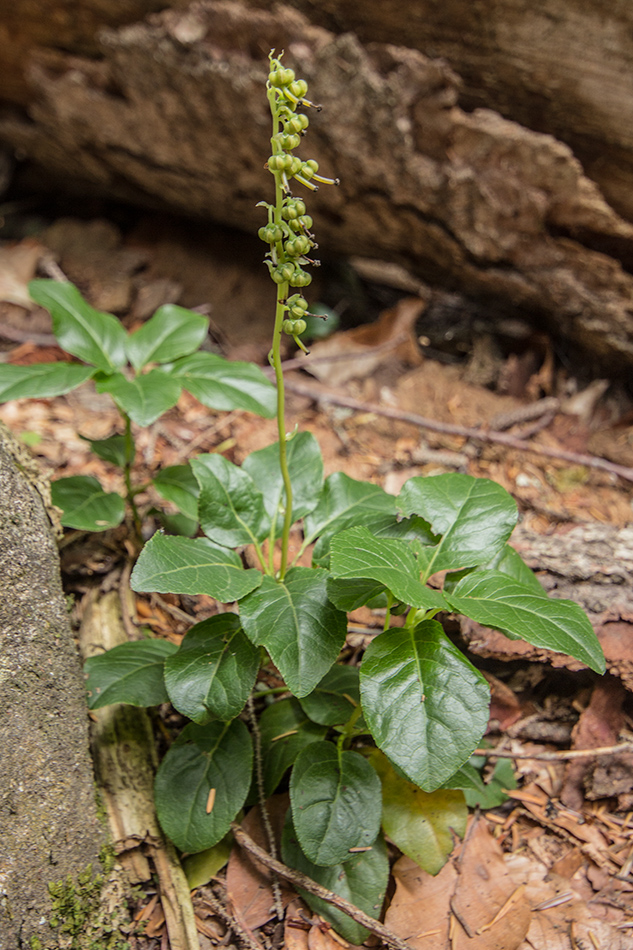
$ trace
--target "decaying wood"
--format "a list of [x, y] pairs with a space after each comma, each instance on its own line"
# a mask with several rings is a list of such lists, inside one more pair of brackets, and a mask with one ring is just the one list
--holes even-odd
[[325, 115], [313, 117], [304, 155], [317, 158], [325, 174], [336, 173], [343, 180], [340, 189], [322, 187], [311, 203], [321, 242], [331, 254], [353, 254], [392, 260], [433, 285], [447, 286], [548, 324], [552, 333], [617, 371], [633, 363], [632, 277], [606, 249], [626, 259], [633, 249], [633, 227], [614, 212], [566, 145], [551, 137], [528, 130], [488, 110], [464, 111], [458, 106], [459, 78], [444, 62], [400, 46], [373, 43], [365, 47], [351, 34], [337, 36], [312, 25], [293, 9], [253, 10], [241, 2], [200, 0], [184, 11], [169, 10], [148, 21], [104, 34], [101, 61], [54, 53], [33, 62], [31, 76], [36, 94], [28, 120], [8, 114], [0, 122], [0, 137], [59, 181], [85, 182], [100, 193], [210, 218], [253, 232], [263, 221], [256, 203], [270, 193], [270, 178], [263, 166], [269, 151], [269, 123], [263, 91], [269, 49], [285, 47], [288, 61], [310, 82], [311, 94], [326, 105]]
[[53, 912], [48, 884], [64, 884], [70, 876], [74, 887], [91, 865], [94, 876], [100, 871], [99, 852], [106, 839], [97, 818], [84, 697], [84, 685], [61, 586], [59, 559], [52, 527], [46, 509], [49, 486], [32, 459], [0, 423], [0, 911], [0, 950], [57, 945], [57, 936], [48, 924]]
[[[158, 824], [154, 808], [153, 785], [157, 762], [151, 722], [145, 710], [126, 705], [116, 704], [92, 712], [92, 747], [98, 786], [107, 811], [112, 837], [118, 857], [132, 883], [149, 881], [152, 873], [148, 858], [152, 861], [158, 878], [161, 902], [171, 945], [186, 950], [200, 950], [188, 884], [173, 845], [165, 839]], [[85, 658], [95, 655], [127, 641], [120, 610], [120, 596], [117, 590], [101, 595], [96, 591], [89, 596], [80, 632], [80, 647]]]

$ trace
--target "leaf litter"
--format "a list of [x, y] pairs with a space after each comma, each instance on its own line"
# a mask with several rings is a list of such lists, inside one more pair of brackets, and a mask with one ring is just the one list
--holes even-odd
[[[555, 950], [633, 947], [633, 756], [630, 749], [571, 761], [542, 761], [538, 755], [570, 747], [579, 751], [615, 746], [630, 738], [633, 668], [631, 584], [626, 570], [619, 582], [599, 555], [598, 583], [611, 609], [594, 598], [592, 617], [611, 663], [612, 678], [597, 682], [573, 671], [578, 665], [508, 640], [490, 631], [461, 629], [494, 689], [488, 739], [513, 756], [518, 785], [504, 804], [472, 818], [463, 841], [455, 834], [452, 855], [435, 877], [392, 847], [393, 875], [383, 920], [413, 948]], [[532, 425], [536, 443], [583, 452], [594, 451], [619, 464], [631, 465], [631, 407], [604, 393], [604, 385], [576, 385], [577, 398], [569, 400], [571, 382], [547, 357], [516, 392], [503, 383], [521, 366], [518, 359], [486, 360], [494, 348], [480, 344], [470, 363], [440, 362], [421, 355], [415, 344], [418, 321], [426, 305], [425, 296], [401, 301], [374, 324], [341, 333], [314, 347], [314, 394], [289, 397], [289, 423], [314, 432], [321, 446], [327, 474], [340, 469], [355, 478], [371, 478], [395, 493], [409, 476], [458, 469], [497, 480], [517, 498], [522, 516], [518, 547], [549, 539], [563, 552], [571, 534], [603, 525], [615, 561], [630, 571], [628, 530], [632, 517], [627, 487], [607, 472], [592, 471], [455, 435], [424, 431], [407, 421], [396, 421], [319, 402], [319, 384], [369, 403], [375, 402], [466, 426], [492, 426], [500, 415], [510, 420], [510, 432]], [[48, 247], [29, 241], [0, 249], [0, 286], [4, 351], [1, 357], [17, 365], [59, 359], [44, 311], [26, 309], [25, 287], [40, 260], [54, 250], [75, 280], [89, 287], [96, 306], [108, 298], [137, 325], [161, 302], [201, 305], [212, 312], [215, 341], [227, 356], [265, 356], [266, 327], [253, 328], [250, 354], [244, 353], [244, 335], [230, 332], [260, 319], [259, 284], [249, 281], [240, 299], [233, 270], [224, 286], [220, 267], [204, 285], [198, 265], [209, 249], [194, 248], [189, 238], [140, 226], [130, 247], [112, 228], [74, 222], [51, 231]], [[226, 942], [232, 916], [257, 946], [334, 950], [343, 944], [288, 888], [282, 888], [287, 911], [283, 929], [272, 920], [273, 895], [269, 874], [234, 847], [226, 870], [193, 893], [202, 950]], [[108, 399], [87, 386], [64, 397], [14, 402], [0, 407], [0, 417], [25, 440], [51, 475], [95, 474], [111, 492], [121, 487], [109, 465], [91, 455], [83, 436], [102, 439], [117, 431], [118, 415]], [[276, 439], [275, 423], [239, 413], [212, 413], [185, 392], [176, 408], [138, 436], [140, 468], [153, 473], [158, 466], [181, 464], [194, 453], [218, 450], [236, 462]], [[65, 539], [64, 568], [70, 589], [81, 595], [90, 588], [116, 586], [125, 554], [123, 535], [114, 531], [95, 539]], [[137, 599], [138, 620], [177, 644], [192, 622], [217, 612], [211, 598], [162, 595]], [[148, 889], [136, 911], [145, 933], [133, 935], [133, 946], [146, 950], [169, 946], [159, 898]], [[346, 656], [354, 663], [381, 623], [381, 617], [364, 607], [355, 616]], [[556, 399], [555, 412], [524, 422], [525, 402], [544, 397]], [[107, 257], [121, 279], [104, 285], [99, 243], [107, 235]], [[534, 566], [542, 580], [551, 582], [551, 564], [536, 544]], [[242, 822], [255, 839], [266, 845], [256, 808]], [[229, 293], [240, 318], [223, 326], [221, 313]], [[272, 804], [272, 822], [280, 830], [286, 805]], [[175, 260], [193, 262], [175, 278], [168, 265]], [[566, 578], [578, 597], [578, 578]], [[288, 378], [306, 380], [295, 367]], [[488, 383], [478, 383], [485, 363]], [[483, 776], [492, 776], [492, 755]], [[331, 359], [349, 352], [354, 360]]]

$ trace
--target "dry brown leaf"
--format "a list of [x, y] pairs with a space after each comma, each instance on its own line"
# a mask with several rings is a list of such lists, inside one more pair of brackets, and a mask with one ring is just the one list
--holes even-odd
[[460, 850], [460, 856], [448, 862], [436, 878], [425, 873], [408, 858], [399, 859], [393, 870], [397, 889], [384, 922], [416, 950], [517, 950], [529, 929], [530, 910], [523, 893], [508, 874], [501, 849], [482, 820], [473, 824]]
[[318, 379], [334, 387], [339, 387], [352, 378], [363, 378], [372, 374], [382, 362], [396, 358], [409, 365], [418, 365], [423, 361], [414, 333], [414, 326], [426, 304], [421, 298], [404, 298], [393, 308], [382, 313], [375, 323], [364, 325], [335, 334], [326, 340], [314, 344], [311, 348], [312, 358], [348, 354], [355, 358], [320, 363], [307, 360], [304, 368]]
[[35, 306], [28, 292], [28, 283], [35, 275], [37, 264], [43, 253], [44, 247], [31, 239], [27, 239], [13, 246], [0, 248], [0, 300], [16, 304], [30, 311]]
[[[274, 899], [271, 884], [272, 876], [271, 872], [238, 846], [234, 845], [228, 864], [226, 882], [229, 907], [239, 923], [249, 932], [262, 926], [274, 916]], [[267, 804], [271, 823], [277, 841], [279, 841], [289, 803], [287, 794], [271, 797]], [[249, 812], [242, 824], [245, 830], [261, 848], [268, 849], [268, 842], [261, 822], [259, 806]], [[286, 905], [296, 896], [293, 892], [282, 886], [282, 902]]]

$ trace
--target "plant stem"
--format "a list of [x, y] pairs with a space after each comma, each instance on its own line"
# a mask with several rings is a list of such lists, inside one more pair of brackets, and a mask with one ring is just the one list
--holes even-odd
[[123, 413], [125, 424], [125, 454], [124, 479], [126, 490], [126, 500], [131, 511], [134, 529], [137, 539], [142, 546], [142, 524], [138, 508], [135, 502], [135, 490], [132, 484], [131, 473], [136, 451], [131, 429], [131, 418], [125, 413]]
[[[269, 360], [274, 370], [277, 387], [277, 423], [279, 438], [279, 461], [285, 492], [285, 510], [281, 541], [281, 560], [278, 578], [283, 581], [287, 568], [288, 560], [289, 535], [292, 522], [292, 487], [287, 460], [287, 443], [285, 419], [285, 390], [281, 354], [282, 327], [286, 313], [284, 305], [288, 295], [288, 282], [278, 285], [276, 309], [272, 348], [269, 355]], [[274, 224], [281, 228], [282, 222], [283, 193], [281, 174], [274, 172], [275, 188]], [[273, 140], [280, 127], [277, 102], [274, 90], [270, 88], [268, 96], [272, 114]], [[277, 244], [276, 250], [279, 260], [283, 251], [282, 241]]]

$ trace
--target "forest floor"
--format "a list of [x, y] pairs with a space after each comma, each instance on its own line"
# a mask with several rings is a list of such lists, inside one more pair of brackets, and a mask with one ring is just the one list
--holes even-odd
[[[385, 267], [380, 278], [393, 286], [383, 296], [389, 303], [375, 321], [341, 331], [314, 346], [310, 358], [288, 351], [288, 426], [312, 431], [322, 447], [326, 475], [340, 469], [355, 478], [374, 480], [394, 494], [410, 476], [457, 470], [493, 479], [510, 491], [519, 506], [522, 536], [556, 539], [563, 551], [569, 533], [599, 524], [620, 540], [632, 522], [633, 418], [629, 397], [608, 381], [587, 379], [545, 334], [524, 328], [474, 325], [451, 347], [451, 326], [424, 325], [434, 299], [423, 287], [418, 294], [393, 289], [407, 280]], [[506, 759], [485, 754], [484, 776], [490, 780], [496, 763], [513, 769], [515, 786], [502, 804], [478, 809], [443, 870], [434, 878], [392, 849], [394, 865], [384, 922], [414, 949], [624, 950], [633, 946], [633, 616], [631, 591], [617, 590], [612, 614], [601, 620], [618, 628], [617, 646], [606, 655], [611, 673], [601, 679], [562, 659], [524, 654], [509, 640], [501, 651], [484, 632], [471, 639], [453, 623], [450, 629], [491, 683], [493, 699], [487, 744]], [[96, 307], [120, 314], [126, 327], [135, 328], [165, 301], [199, 308], [211, 318], [210, 346], [229, 358], [252, 359], [265, 366], [270, 337], [272, 294], [264, 269], [254, 270], [258, 251], [238, 235], [202, 237], [200, 228], [146, 217], [124, 235], [110, 221], [60, 219], [0, 249], [0, 358], [18, 364], [61, 359], [45, 311], [25, 309], [26, 282], [52, 258]], [[340, 950], [341, 942], [289, 890], [285, 928], [273, 923], [270, 878], [234, 845], [227, 866], [192, 892], [201, 949], [251, 942], [250, 946]], [[64, 397], [13, 402], [0, 407], [0, 417], [28, 445], [52, 478], [77, 474], [97, 476], [109, 491], [122, 490], [116, 470], [90, 453], [88, 439], [103, 439], [119, 430], [119, 416], [109, 399], [88, 384]], [[177, 406], [137, 436], [139, 481], [163, 466], [178, 464], [201, 452], [220, 451], [236, 463], [276, 439], [276, 423], [241, 413], [215, 413], [184, 392]], [[61, 548], [63, 575], [80, 621], [83, 599], [92, 591], [117, 589], [126, 560], [125, 531], [121, 529], [89, 537], [68, 531]], [[191, 623], [215, 612], [211, 598], [138, 595], [131, 620], [178, 644]], [[155, 882], [152, 877], [136, 890], [130, 946], [143, 950], [181, 950], [169, 937]], [[365, 607], [352, 617], [349, 655], [354, 663], [383, 620]], [[348, 292], [331, 290], [324, 279], [317, 288], [340, 311], [350, 307]], [[256, 809], [242, 823], [256, 840], [263, 840]], [[271, 805], [273, 819], [284, 812], [281, 797]], [[619, 558], [633, 558], [631, 541]], [[364, 262], [356, 262], [355, 279], [363, 275]], [[138, 496], [148, 507], [159, 498]]]

